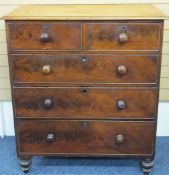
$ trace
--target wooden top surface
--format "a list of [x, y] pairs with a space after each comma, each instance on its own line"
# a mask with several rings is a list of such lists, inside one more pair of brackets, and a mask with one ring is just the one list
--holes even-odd
[[117, 20], [132, 19], [130, 20], [139, 19], [164, 19], [165, 15], [160, 12], [157, 8], [152, 5], [148, 4], [129, 4], [124, 5], [116, 4], [113, 5], [107, 4], [103, 5], [27, 5], [21, 6], [3, 18], [3, 19], [8, 20]]

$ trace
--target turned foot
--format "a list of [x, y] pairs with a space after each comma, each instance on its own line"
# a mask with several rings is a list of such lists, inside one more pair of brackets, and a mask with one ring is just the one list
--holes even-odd
[[144, 174], [145, 175], [149, 175], [153, 167], [154, 161], [155, 160], [147, 159], [142, 161], [141, 162], [142, 170]]
[[28, 173], [32, 163], [32, 158], [25, 158], [27, 159], [23, 158], [19, 158], [19, 160], [20, 166], [22, 170], [24, 173]]

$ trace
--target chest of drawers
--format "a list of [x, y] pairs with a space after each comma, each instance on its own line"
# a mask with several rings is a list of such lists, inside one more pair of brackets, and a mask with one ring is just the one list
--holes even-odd
[[20, 164], [24, 172], [28, 172], [31, 162], [32, 156], [44, 155], [51, 156], [61, 156], [134, 157], [140, 157], [144, 174], [149, 174], [152, 167], [155, 154], [155, 141], [157, 122], [157, 116], [159, 89], [159, 84], [163, 28], [163, 20], [164, 16], [154, 7], [150, 5], [66, 5], [43, 6], [25, 6], [21, 7], [5, 17], [8, 46], [9, 65], [16, 136], [17, 152]]

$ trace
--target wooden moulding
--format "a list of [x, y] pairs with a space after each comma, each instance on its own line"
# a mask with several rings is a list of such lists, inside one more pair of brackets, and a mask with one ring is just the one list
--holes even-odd
[[139, 5], [133, 4], [128, 5], [126, 4], [120, 5], [118, 4], [114, 5], [110, 4], [107, 4], [103, 5], [31, 5], [21, 6], [3, 18], [3, 19], [8, 20], [124, 20], [128, 19], [132, 20], [141, 19], [164, 19], [167, 17], [159, 11], [157, 8], [152, 5], [146, 4], [137, 4]]

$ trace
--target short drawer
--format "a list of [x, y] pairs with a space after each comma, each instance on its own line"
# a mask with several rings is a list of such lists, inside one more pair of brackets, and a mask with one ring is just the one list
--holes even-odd
[[160, 44], [160, 36], [161, 24], [159, 23], [147, 23], [137, 22], [133, 23], [129, 22], [122, 23], [124, 22], [118, 23], [89, 23], [85, 25], [86, 37], [86, 50], [93, 51], [116, 51], [121, 50], [119, 51], [135, 50], [135, 51], [139, 50], [145, 51], [143, 50], [155, 51], [159, 50]]
[[9, 32], [7, 33], [10, 41], [9, 45], [9, 49], [14, 50], [30, 50], [34, 51], [51, 50], [65, 50], [63, 51], [70, 50], [81, 50], [82, 45], [81, 36], [82, 31], [81, 27], [81, 23], [73, 22], [64, 22], [66, 23], [58, 22], [38, 22], [32, 21], [28, 22], [22, 21], [18, 21], [20, 22], [9, 22], [7, 23], [7, 27]]
[[68, 88], [64, 87], [53, 87], [49, 88], [45, 87], [29, 88], [24, 87], [22, 88], [13, 88], [13, 94], [15, 106], [16, 117], [31, 117], [36, 118], [40, 117], [45, 118], [51, 117], [62, 118], [123, 118], [152, 118], [155, 116], [156, 112], [157, 89], [153, 88], [146, 89], [140, 88], [141, 89], [131, 88], [96, 88], [92, 87], [88, 88], [86, 87], [76, 88], [72, 87]]
[[149, 155], [153, 154], [154, 141], [155, 129], [154, 122], [122, 122], [100, 121], [90, 121], [84, 120], [78, 121], [56, 120], [58, 121], [50, 120], [20, 120], [16, 122], [18, 136], [19, 146], [19, 152], [26, 154], [54, 154], [73, 155], [77, 155], [79, 154], [92, 156], [97, 155], [125, 155], [123, 156], [132, 155]]
[[159, 71], [158, 67], [159, 57], [156, 55], [121, 55], [104, 55], [100, 54], [90, 55], [66, 55], [59, 54], [55, 55], [11, 55], [10, 59], [12, 63], [13, 81], [15, 83], [45, 83], [72, 84], [116, 84], [127, 83], [131, 84], [134, 83], [138, 84], [153, 83], [157, 83]]

